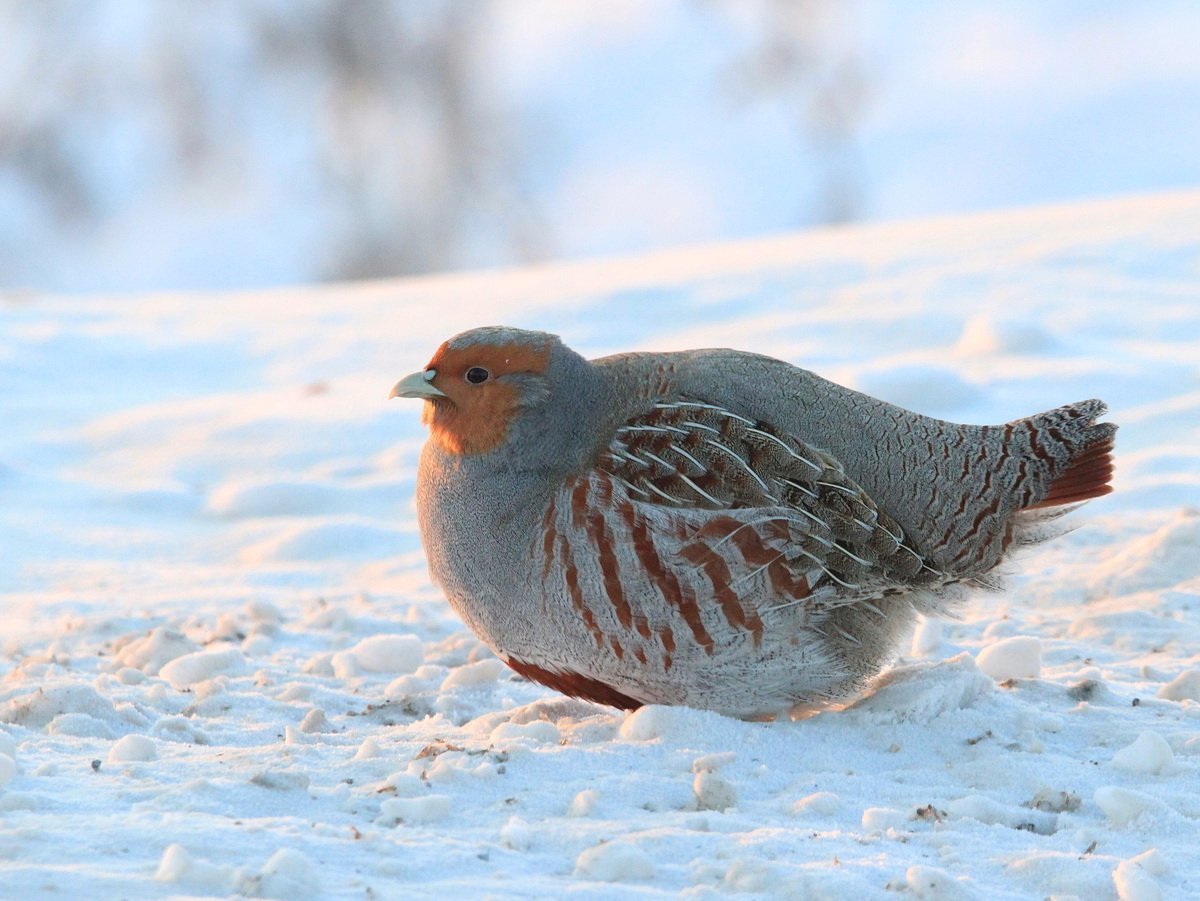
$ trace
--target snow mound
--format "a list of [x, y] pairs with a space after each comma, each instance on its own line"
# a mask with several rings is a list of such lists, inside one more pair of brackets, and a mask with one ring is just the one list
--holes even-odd
[[11, 699], [0, 705], [0, 722], [9, 723], [32, 729], [46, 729], [59, 717], [72, 714], [81, 715], [117, 730], [124, 731], [130, 727], [144, 727], [147, 723], [146, 718], [129, 705], [116, 706], [112, 700], [103, 696], [89, 684], [68, 684], [44, 688]]
[[696, 800], [697, 808], [701, 810], [723, 811], [736, 806], [738, 798], [737, 791], [734, 785], [718, 774], [707, 769], [696, 774], [693, 781], [693, 790]]
[[860, 818], [863, 829], [870, 833], [884, 832], [893, 829], [903, 828], [908, 822], [911, 817], [904, 811], [888, 807], [870, 807], [865, 810]]
[[948, 873], [939, 868], [922, 865], [914, 865], [907, 870], [905, 876], [907, 887], [914, 898], [924, 901], [965, 901], [975, 898], [975, 893], [967, 889]]
[[1200, 670], [1193, 669], [1181, 673], [1157, 691], [1160, 699], [1175, 701], [1200, 701]]
[[1091, 580], [1094, 592], [1103, 596], [1114, 596], [1134, 594], [1138, 592], [1167, 589], [1194, 578], [1196, 571], [1196, 561], [1200, 556], [1200, 509], [1184, 508], [1175, 512], [1172, 518], [1150, 534], [1138, 538], [1097, 568]]
[[612, 841], [587, 849], [580, 854], [576, 862], [576, 872], [588, 878], [606, 882], [620, 882], [649, 880], [655, 876], [655, 867], [649, 857], [638, 847], [628, 842], [620, 841]]
[[1165, 860], [1158, 850], [1152, 848], [1135, 857], [1120, 862], [1113, 871], [1112, 878], [1120, 901], [1160, 901], [1165, 896], [1155, 877], [1164, 875], [1169, 871]]
[[571, 801], [566, 813], [568, 817], [578, 818], [591, 816], [595, 810], [598, 799], [598, 795], [595, 790], [587, 789], [578, 793]]
[[153, 740], [145, 736], [137, 735], [127, 735], [115, 743], [109, 751], [108, 760], [111, 763], [136, 762], [151, 761], [157, 759], [157, 748]]
[[658, 705], [646, 705], [626, 716], [619, 729], [619, 736], [628, 741], [639, 742], [661, 740], [674, 743], [683, 741], [693, 735], [728, 733], [729, 720], [715, 713], [687, 708]]
[[418, 637], [410, 634], [396, 634], [394, 635], [378, 635], [363, 639], [351, 648], [349, 652], [358, 668], [368, 672], [379, 673], [413, 673], [424, 661], [424, 645]]
[[489, 743], [494, 746], [505, 747], [516, 744], [533, 746], [558, 744], [560, 737], [560, 731], [554, 723], [546, 721], [537, 721], [523, 724], [508, 722], [497, 725], [490, 734]]
[[1137, 791], [1114, 786], [1104, 786], [1096, 790], [1094, 797], [1096, 802], [1114, 826], [1125, 826], [1147, 811], [1156, 811], [1162, 808], [1162, 804], [1150, 795]]
[[224, 648], [192, 652], [171, 660], [160, 668], [159, 675], [177, 690], [189, 689], [219, 674], [239, 674], [247, 668], [246, 658], [239, 648]]
[[245, 894], [280, 900], [316, 898], [321, 896], [321, 884], [317, 868], [307, 856], [291, 848], [280, 848], [267, 860], [258, 876], [243, 883], [239, 888]]
[[380, 816], [377, 822], [384, 824], [429, 824], [438, 822], [448, 817], [453, 809], [453, 799], [447, 795], [427, 794], [420, 797], [390, 798], [380, 803]]
[[115, 738], [115, 732], [109, 724], [87, 713], [74, 712], [60, 714], [54, 717], [46, 727], [47, 734], [54, 735], [110, 739]]
[[1174, 757], [1171, 747], [1158, 733], [1144, 730], [1132, 744], [1120, 750], [1113, 756], [1112, 764], [1115, 768], [1134, 773], [1160, 774], [1173, 770]]
[[998, 641], [983, 649], [975, 659], [979, 669], [997, 681], [1022, 678], [1031, 679], [1040, 676], [1042, 647], [1040, 639], [1028, 636], [1016, 636]]
[[226, 894], [234, 888], [235, 878], [233, 869], [194, 858], [182, 844], [172, 843], [164, 851], [154, 877], [159, 882], [182, 884], [194, 889], [222, 894]]
[[884, 724], [905, 722], [925, 724], [946, 713], [972, 707], [993, 689], [992, 680], [981, 672], [973, 659], [965, 653], [933, 665], [919, 664], [896, 668], [880, 677], [870, 694], [847, 708], [846, 714], [870, 724]]
[[792, 812], [798, 815], [808, 815], [829, 816], [837, 812], [841, 805], [841, 799], [835, 794], [831, 792], [816, 792], [796, 801], [792, 807]]
[[506, 665], [498, 659], [493, 658], [478, 661], [454, 668], [442, 682], [439, 688], [439, 692], [447, 692], [456, 689], [473, 687], [496, 682], [507, 670]]
[[198, 645], [181, 633], [165, 626], [158, 626], [142, 636], [136, 638], [131, 636], [122, 641], [114, 658], [117, 665], [140, 671], [148, 675], [158, 675], [162, 667], [169, 662], [184, 655], [198, 650]]
[[999, 825], [1049, 836], [1057, 830], [1057, 817], [1043, 812], [1022, 807], [1007, 805], [981, 795], [970, 795], [965, 797], [949, 801], [946, 805], [946, 810], [951, 816], [967, 818], [989, 825]]

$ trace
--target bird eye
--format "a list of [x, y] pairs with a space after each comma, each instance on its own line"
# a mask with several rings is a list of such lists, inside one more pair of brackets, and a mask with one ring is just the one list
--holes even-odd
[[490, 373], [484, 368], [476, 366], [468, 369], [465, 375], [466, 380], [472, 384], [480, 384], [484, 382], [490, 377]]

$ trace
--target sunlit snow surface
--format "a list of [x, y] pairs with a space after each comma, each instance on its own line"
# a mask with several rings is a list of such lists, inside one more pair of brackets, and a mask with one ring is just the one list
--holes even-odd
[[[305, 897], [706, 895], [729, 890], [808, 897], [1183, 897], [1200, 893], [1200, 278], [1200, 192], [977, 218], [828, 232], [623, 261], [409, 282], [235, 296], [165, 296], [76, 299], [11, 295], [0, 301], [0, 554], [0, 895], [149, 898], [170, 895]], [[1088, 396], [1104, 396], [1120, 426], [1116, 493], [1073, 514], [1077, 530], [1027, 556], [1006, 593], [977, 597], [957, 622], [922, 624], [905, 658], [857, 705], [794, 722], [747, 723], [687, 709], [647, 708], [631, 716], [562, 697], [513, 676], [462, 626], [427, 579], [411, 498], [422, 432], [416, 403], [384, 400], [395, 379], [421, 367], [441, 340], [466, 327], [493, 322], [551, 330], [585, 353], [723, 345], [774, 354], [911, 408], [947, 418], [994, 423]]]

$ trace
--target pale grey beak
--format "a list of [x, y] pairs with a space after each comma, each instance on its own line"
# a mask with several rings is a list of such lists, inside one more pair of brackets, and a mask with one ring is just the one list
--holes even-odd
[[429, 399], [447, 396], [430, 382], [436, 377], [436, 371], [431, 369], [411, 374], [400, 380], [391, 390], [389, 399], [398, 397], [407, 398], [420, 398]]

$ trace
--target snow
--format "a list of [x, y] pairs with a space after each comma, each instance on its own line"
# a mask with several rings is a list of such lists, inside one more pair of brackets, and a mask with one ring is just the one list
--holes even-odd
[[863, 812], [861, 822], [863, 829], [870, 833], [877, 833], [902, 828], [910, 818], [907, 812], [887, 807], [870, 807]]
[[961, 887], [953, 876], [939, 868], [927, 866], [911, 866], [906, 873], [907, 888], [913, 893], [913, 897], [927, 901], [954, 901], [954, 899], [967, 899], [973, 897], [972, 893]]
[[1021, 678], [1036, 678], [1040, 675], [1042, 648], [1040, 640], [1029, 636], [1015, 636], [1010, 638], [1003, 639], [987, 646], [977, 655], [976, 662], [980, 670], [998, 681]]
[[737, 805], [737, 791], [735, 787], [715, 772], [706, 769], [697, 772], [693, 780], [693, 792], [695, 796], [697, 809], [702, 810], [724, 811]]
[[1112, 765], [1117, 768], [1131, 773], [1141, 773], [1160, 774], [1173, 768], [1174, 756], [1171, 747], [1161, 735], [1152, 731], [1143, 731], [1133, 743], [1121, 749], [1113, 756]]
[[221, 672], [239, 672], [244, 670], [246, 663], [244, 655], [238, 648], [224, 648], [213, 650], [193, 652], [171, 660], [160, 669], [159, 675], [177, 690], [192, 688]]
[[626, 841], [604, 842], [580, 853], [576, 866], [576, 872], [589, 879], [607, 882], [620, 882], [652, 879], [655, 874], [655, 867], [650, 858], [639, 848]]
[[841, 805], [841, 800], [837, 795], [830, 792], [816, 792], [798, 800], [792, 805], [791, 812], [797, 816], [811, 815], [815, 817], [826, 817], [836, 812]]
[[1106, 815], [1114, 826], [1124, 826], [1149, 811], [1159, 811], [1163, 808], [1156, 799], [1145, 793], [1113, 786], [1104, 786], [1096, 790], [1094, 797], [1097, 804]]
[[567, 817], [585, 817], [589, 816], [594, 812], [598, 798], [597, 793], [593, 790], [587, 789], [582, 791], [572, 799], [566, 813]]
[[403, 823], [412, 824], [426, 824], [442, 820], [449, 816], [453, 808], [453, 800], [447, 795], [427, 794], [421, 797], [397, 798], [386, 799], [380, 803], [380, 814], [376, 822], [391, 825]]
[[114, 763], [149, 761], [156, 759], [157, 751], [155, 743], [145, 736], [131, 734], [123, 737], [114, 743], [108, 754], [108, 763]]
[[361, 640], [349, 651], [358, 667], [365, 671], [373, 673], [408, 673], [418, 669], [424, 657], [424, 653], [421, 641], [417, 636], [410, 635], [376, 635]]
[[1200, 670], [1189, 670], [1180, 674], [1159, 689], [1157, 696], [1162, 699], [1172, 701], [1200, 701]]
[[1162, 891], [1153, 877], [1166, 874], [1168, 868], [1162, 855], [1154, 848], [1120, 863], [1114, 872], [1113, 876], [1118, 895], [1121, 901], [1157, 901], [1163, 897]]
[[[771, 895], [847, 898], [1191, 897], [1200, 887], [1200, 526], [1200, 191], [981, 216], [835, 230], [623, 260], [449, 277], [237, 295], [152, 295], [78, 299], [30, 295], [0, 298], [0, 377], [7, 411], [0, 435], [0, 614], [0, 862], [5, 894], [140, 898], [241, 895], [279, 898]], [[741, 722], [703, 711], [653, 706], [628, 714], [565, 698], [517, 678], [468, 632], [428, 580], [415, 524], [412, 481], [423, 435], [416, 406], [383, 400], [397, 378], [420, 367], [444, 337], [469, 326], [498, 322], [557, 331], [584, 353], [722, 344], [773, 354], [935, 415], [994, 423], [1087, 396], [1106, 397], [1119, 424], [1116, 492], [1070, 515], [1067, 534], [1023, 553], [1002, 591], [975, 595], [956, 620], [922, 622], [900, 658], [860, 700], [791, 721]]]

